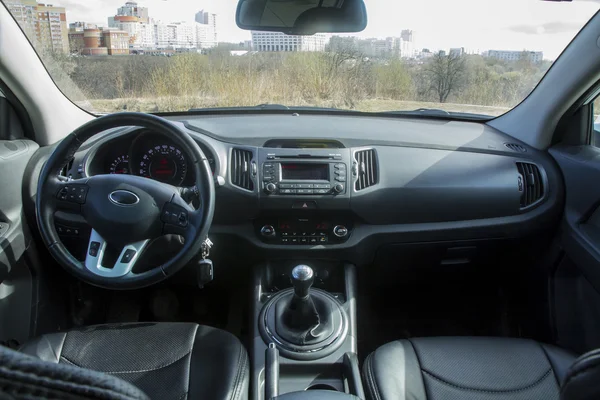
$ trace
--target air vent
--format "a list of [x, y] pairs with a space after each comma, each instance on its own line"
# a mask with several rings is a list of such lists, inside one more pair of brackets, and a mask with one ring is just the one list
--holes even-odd
[[527, 152], [527, 149], [523, 146], [518, 144], [512, 143], [504, 143], [505, 147], [517, 152], [523, 153]]
[[74, 159], [71, 159], [70, 162], [63, 167], [60, 172], [60, 176], [67, 177], [68, 179], [69, 175], [69, 172], [71, 169], [73, 165]]
[[522, 209], [530, 206], [541, 200], [544, 196], [545, 192], [543, 179], [539, 169], [535, 164], [525, 163], [517, 163], [517, 166], [519, 174], [518, 188], [521, 193], [520, 205]]
[[254, 188], [254, 184], [251, 178], [251, 161], [253, 155], [251, 151], [233, 148], [232, 152], [231, 161], [231, 179], [233, 185], [252, 191]]
[[358, 175], [358, 178], [355, 185], [356, 190], [359, 191], [374, 185], [378, 182], [378, 174], [376, 154], [375, 150], [371, 149], [367, 150], [359, 151], [355, 153], [355, 158], [357, 165], [356, 171]]

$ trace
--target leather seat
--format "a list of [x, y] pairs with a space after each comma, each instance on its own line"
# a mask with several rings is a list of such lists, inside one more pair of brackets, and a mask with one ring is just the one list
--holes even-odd
[[368, 356], [363, 367], [363, 377], [369, 398], [377, 400], [397, 399], [460, 400], [541, 399], [548, 400], [560, 398], [560, 386], [576, 356], [557, 347], [523, 339], [468, 337], [432, 337], [401, 340], [386, 344]]
[[[0, 369], [1, 392], [19, 392], [33, 384], [20, 382], [20, 378], [14, 378], [15, 370], [27, 369], [36, 371], [35, 378], [46, 379], [46, 383], [67, 382], [74, 384], [81, 381], [86, 386], [103, 387], [111, 382], [109, 392], [113, 393], [115, 387], [126, 388], [125, 393], [135, 393], [130, 398], [144, 398], [143, 393], [135, 394], [137, 388], [153, 399], [248, 399], [249, 362], [246, 350], [236, 337], [222, 330], [190, 323], [131, 323], [129, 324], [98, 325], [60, 333], [44, 335], [26, 344], [18, 354], [3, 348], [4, 369]], [[47, 363], [32, 363], [30, 356], [23, 360], [23, 353], [39, 358]], [[88, 370], [100, 372], [120, 379], [115, 379]], [[76, 398], [99, 398], [90, 395]], [[105, 377], [98, 382], [95, 376]], [[109, 396], [100, 398], [126, 398]], [[133, 387], [120, 380], [130, 382]], [[68, 398], [61, 396], [52, 396], [56, 398]], [[12, 369], [6, 365], [14, 365]]]

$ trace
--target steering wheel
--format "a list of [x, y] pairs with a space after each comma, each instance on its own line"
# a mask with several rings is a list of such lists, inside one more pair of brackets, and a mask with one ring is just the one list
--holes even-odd
[[[65, 269], [80, 279], [90, 284], [111, 289], [135, 289], [155, 284], [174, 274], [200, 253], [212, 221], [215, 202], [215, 192], [210, 165], [197, 143], [186, 133], [167, 120], [150, 114], [134, 113], [117, 113], [95, 119], [78, 128], [59, 143], [40, 173], [37, 189], [36, 216], [42, 239], [52, 255]], [[199, 196], [199, 207], [195, 210], [181, 197], [179, 188], [143, 177], [130, 175], [100, 175], [67, 181], [59, 177], [59, 172], [71, 159], [81, 144], [93, 136], [108, 129], [128, 126], [139, 126], [167, 136], [183, 149], [189, 158], [190, 170], [194, 174]], [[92, 228], [84, 262], [79, 261], [66, 248], [59, 238], [54, 223], [54, 215], [58, 210], [79, 213]], [[176, 234], [184, 237], [184, 244], [178, 253], [162, 265], [143, 272], [133, 270], [143, 251], [152, 240], [167, 234]], [[122, 249], [113, 267], [103, 265], [103, 259], [107, 244]]]

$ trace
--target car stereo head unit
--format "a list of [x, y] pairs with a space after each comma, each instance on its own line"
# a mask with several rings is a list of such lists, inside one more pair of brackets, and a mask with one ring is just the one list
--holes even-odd
[[266, 193], [270, 195], [336, 195], [345, 194], [348, 180], [347, 173], [347, 165], [339, 160], [323, 159], [312, 159], [290, 158], [285, 160], [280, 160], [262, 163], [262, 174], [263, 188]]

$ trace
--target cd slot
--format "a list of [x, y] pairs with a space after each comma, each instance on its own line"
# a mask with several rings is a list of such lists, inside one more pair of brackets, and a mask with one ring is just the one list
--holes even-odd
[[322, 156], [302, 155], [279, 155], [274, 158], [279, 159], [334, 159], [334, 157], [332, 156]]

